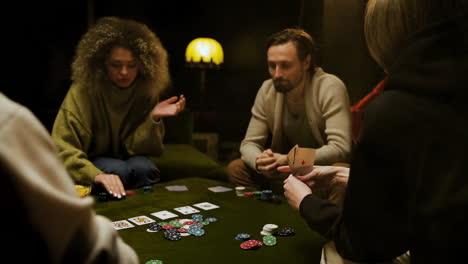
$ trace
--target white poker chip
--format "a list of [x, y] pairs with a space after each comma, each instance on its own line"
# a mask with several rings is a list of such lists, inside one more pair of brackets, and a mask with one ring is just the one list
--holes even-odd
[[268, 231], [263, 230], [259, 233], [264, 236], [270, 236], [274, 234], [272, 232], [268, 232]]
[[146, 231], [149, 232], [158, 232], [160, 231], [155, 231], [148, 228]]
[[179, 232], [180, 236], [184, 237], [192, 235], [191, 234], [187, 232], [185, 233], [180, 233]]
[[182, 224], [185, 224], [185, 222], [192, 221], [191, 219], [179, 219], [178, 222]]
[[272, 224], [266, 224], [265, 226], [264, 224], [263, 230], [268, 231], [276, 231], [274, 230], [278, 229], [278, 225]]

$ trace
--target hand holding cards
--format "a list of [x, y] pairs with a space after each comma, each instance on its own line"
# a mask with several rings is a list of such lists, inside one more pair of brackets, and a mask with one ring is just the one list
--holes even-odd
[[315, 158], [315, 154], [316, 150], [312, 148], [301, 148], [297, 145], [290, 150], [287, 156], [288, 158], [288, 164], [290, 168], [293, 175], [298, 176], [304, 175], [308, 173], [313, 170]]

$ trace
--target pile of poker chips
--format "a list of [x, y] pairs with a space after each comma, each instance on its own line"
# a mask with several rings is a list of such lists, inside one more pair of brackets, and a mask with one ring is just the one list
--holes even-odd
[[266, 236], [270, 236], [274, 235], [276, 231], [278, 228], [278, 226], [274, 224], [268, 224], [264, 225], [263, 229], [260, 233], [261, 235]]
[[179, 219], [173, 220], [169, 222], [163, 222], [155, 223], [151, 224], [147, 230], [149, 232], [158, 232], [164, 230], [164, 238], [171, 241], [175, 241], [179, 240], [183, 237], [192, 235], [197, 236], [202, 236], [206, 234], [204, 227], [209, 224], [218, 220], [212, 217], [203, 219], [203, 215], [199, 214], [194, 214], [191, 219]]
[[257, 240], [251, 239], [250, 234], [244, 233], [240, 233], [234, 238], [237, 240], [246, 241], [240, 244], [241, 249], [247, 250], [258, 249], [264, 245], [269, 246], [275, 246], [277, 243], [277, 239], [275, 235], [286, 237], [284, 236], [291, 236], [295, 235], [294, 229], [289, 227], [282, 228], [280, 231], [276, 232], [278, 226], [274, 224], [266, 224], [263, 229], [260, 233], [263, 237], [262, 242]]
[[279, 195], [273, 194], [272, 190], [261, 190], [263, 191], [245, 192], [244, 193], [244, 197], [253, 198], [257, 199], [258, 200], [266, 201], [276, 203], [281, 203], [281, 198]]

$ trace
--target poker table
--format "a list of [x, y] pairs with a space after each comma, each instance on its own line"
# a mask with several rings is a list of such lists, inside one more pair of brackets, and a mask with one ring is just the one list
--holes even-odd
[[[135, 250], [143, 264], [150, 260], [162, 260], [165, 264], [186, 262], [197, 263], [303, 263], [320, 263], [321, 248], [325, 241], [319, 234], [310, 229], [299, 213], [291, 208], [284, 197], [280, 203], [269, 202], [260, 199], [237, 196], [233, 185], [222, 181], [204, 178], [185, 178], [157, 184], [153, 186], [153, 193], [144, 193], [143, 188], [135, 190], [135, 194], [119, 201], [113, 201], [101, 202], [97, 198], [94, 206], [97, 213], [107, 217], [112, 221], [125, 220], [132, 217], [144, 215], [158, 222], [168, 221], [180, 218], [191, 218], [191, 215], [182, 215], [173, 208], [205, 202], [209, 202], [221, 207], [207, 211], [199, 209], [203, 217], [216, 217], [217, 221], [204, 226], [206, 233], [202, 236], [188, 236], [176, 241], [167, 240], [164, 236], [163, 231], [152, 233], [146, 231], [150, 224], [136, 225], [132, 228], [118, 230], [119, 235]], [[277, 244], [273, 246], [265, 246], [251, 250], [245, 250], [240, 248], [241, 241], [235, 239], [238, 233], [247, 233], [251, 235], [251, 239], [262, 241], [261, 232], [265, 224], [276, 224], [279, 228], [288, 227], [295, 229], [295, 236], [276, 236]], [[167, 210], [179, 216], [166, 220], [158, 219], [150, 213]], [[170, 185], [184, 185], [188, 187], [188, 191], [169, 191], [164, 187]], [[216, 193], [207, 189], [216, 186], [233, 187], [232, 191]], [[281, 189], [273, 192], [282, 196]]]

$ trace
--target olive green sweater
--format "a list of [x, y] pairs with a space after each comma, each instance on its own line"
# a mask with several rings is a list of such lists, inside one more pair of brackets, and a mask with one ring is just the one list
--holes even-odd
[[58, 146], [60, 155], [67, 169], [77, 183], [88, 184], [93, 183], [95, 175], [104, 173], [94, 166], [90, 160], [102, 156], [124, 159], [136, 155], [144, 155], [159, 156], [163, 149], [162, 139], [164, 134], [164, 127], [162, 122], [154, 122], [149, 115], [156, 102], [152, 102], [143, 95], [137, 81], [132, 87], [121, 89], [114, 86], [109, 82], [104, 83], [101, 87], [91, 87], [73, 83], [62, 104], [55, 121], [52, 133], [53, 138]]

